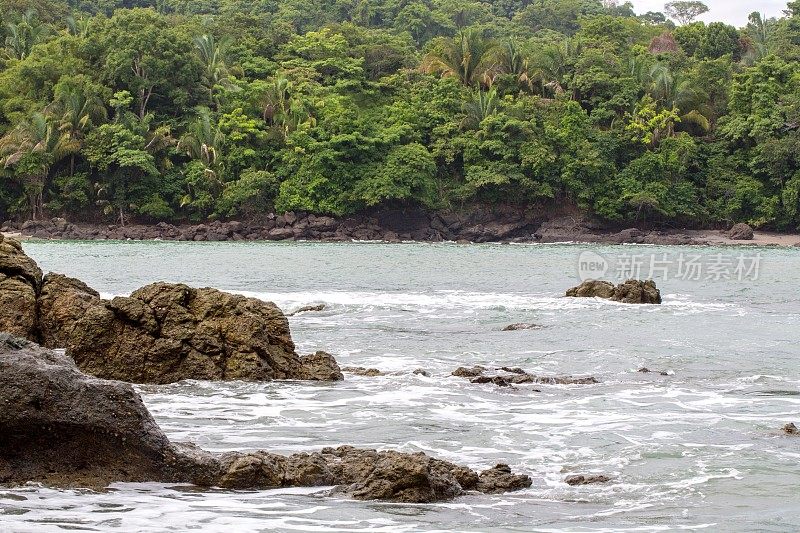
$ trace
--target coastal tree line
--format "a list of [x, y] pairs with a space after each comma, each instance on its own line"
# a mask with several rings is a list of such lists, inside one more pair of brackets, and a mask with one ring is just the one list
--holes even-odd
[[376, 206], [417, 205], [436, 210], [478, 204], [580, 209], [608, 221], [672, 225], [723, 225], [742, 221], [766, 228], [794, 230], [800, 225], [800, 1], [789, 2], [780, 19], [753, 13], [745, 27], [694, 21], [708, 9], [702, 2], [671, 1], [662, 12], [636, 14], [628, 2], [587, 0], [1, 0], [0, 5], [0, 216], [20, 219], [59, 216], [88, 221], [189, 221], [255, 217], [273, 210], [346, 215]]

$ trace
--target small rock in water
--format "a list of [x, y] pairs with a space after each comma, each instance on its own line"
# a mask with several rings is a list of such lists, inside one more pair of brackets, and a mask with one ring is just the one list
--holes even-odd
[[506, 332], [513, 331], [530, 330], [534, 330], [543, 329], [543, 326], [537, 324], [529, 323], [519, 323], [517, 324], [513, 324], [505, 327], [502, 331]]
[[302, 313], [311, 312], [320, 312], [326, 309], [326, 304], [320, 304], [318, 305], [304, 306], [292, 312], [287, 314], [286, 316], [294, 316]]
[[788, 423], [790, 424], [786, 424], [783, 428], [784, 433], [788, 434], [789, 435], [796, 435], [800, 434], [800, 431], [794, 423]]
[[356, 367], [345, 367], [341, 371], [356, 375], [366, 377], [376, 377], [385, 375], [385, 373], [379, 370], [374, 368]]
[[615, 287], [611, 282], [606, 281], [588, 280], [566, 292], [566, 297], [599, 298], [606, 299], [623, 303], [636, 304], [661, 304], [662, 300], [660, 292], [654, 281], [629, 280]]
[[461, 367], [452, 372], [452, 376], [458, 377], [471, 378], [477, 377], [481, 375], [486, 369], [484, 367], [476, 366], [471, 368]]
[[605, 483], [611, 480], [610, 476], [596, 474], [590, 475], [584, 475], [571, 475], [566, 478], [565, 481], [568, 485], [573, 486], [587, 485], [590, 484]]
[[[641, 373], [656, 373], [645, 367], [641, 368], [636, 372]], [[664, 376], [668, 376], [670, 375], [668, 371], [659, 371], [661, 372], [657, 372], [659, 375]]]
[[500, 387], [509, 387], [510, 383], [507, 379], [500, 376], [481, 376], [471, 380], [471, 383], [476, 384], [485, 384], [492, 383]]
[[505, 464], [499, 464], [494, 467], [480, 473], [478, 484], [476, 488], [481, 492], [488, 494], [496, 494], [519, 490], [530, 487], [532, 483], [531, 478], [525, 475], [519, 475], [513, 474], [510, 467]]
[[430, 376], [429, 372], [423, 369], [419, 368], [413, 371], [414, 376], [415, 375], [421, 375], [425, 377], [430, 377]]

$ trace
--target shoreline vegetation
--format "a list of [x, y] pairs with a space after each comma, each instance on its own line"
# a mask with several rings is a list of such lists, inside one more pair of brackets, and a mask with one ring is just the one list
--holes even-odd
[[[346, 2], [317, 0], [184, 2], [176, 0], [99, 1], [17, 0], [1, 8], [0, 50], [0, 220], [47, 221], [54, 217], [130, 228], [166, 224], [182, 226], [258, 221], [276, 240], [284, 228], [268, 228], [267, 213], [299, 213], [345, 220], [369, 217], [371, 211], [399, 207], [439, 213], [471, 206], [579, 213], [612, 228], [728, 228], [739, 222], [764, 231], [796, 232], [800, 226], [800, 80], [800, 0], [789, 1], [781, 16], [771, 18], [754, 11], [742, 27], [694, 20], [708, 8], [700, 1], [669, 1], [662, 12], [636, 13], [631, 3], [598, 0], [476, 1], [427, 0]], [[458, 241], [509, 240], [517, 237], [497, 228], [474, 236], [460, 235], [447, 225]], [[378, 224], [403, 240], [432, 240], [436, 235], [419, 236]], [[342, 233], [351, 238], [389, 240], [368, 230]], [[115, 229], [100, 232], [128, 239]]]

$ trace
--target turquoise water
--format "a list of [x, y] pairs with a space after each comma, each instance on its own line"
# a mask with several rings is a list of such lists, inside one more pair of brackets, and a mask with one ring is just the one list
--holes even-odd
[[[120, 484], [103, 493], [30, 487], [0, 491], [0, 529], [44, 531], [68, 529], [146, 531], [370, 530], [645, 531], [685, 530], [734, 531], [792, 531], [800, 521], [800, 438], [784, 436], [779, 429], [789, 421], [800, 422], [800, 260], [800, 250], [790, 249], [412, 244], [222, 243], [64, 243], [28, 241], [24, 248], [43, 268], [81, 278], [106, 296], [126, 294], [146, 283], [163, 280], [234, 291], [277, 302], [287, 312], [307, 304], [326, 303], [326, 311], [290, 317], [293, 336], [302, 354], [325, 348], [345, 366], [373, 366], [389, 373], [377, 378], [353, 377], [339, 384], [263, 383], [189, 383], [140, 387], [144, 400], [171, 439], [191, 440], [211, 450], [264, 448], [279, 452], [306, 451], [340, 443], [424, 452], [479, 469], [504, 461], [535, 480], [530, 490], [498, 496], [470, 495], [439, 505], [403, 505], [342, 500], [319, 495], [317, 489], [229, 492], [156, 484]], [[622, 273], [616, 267], [641, 259], [644, 277], [654, 265], [664, 300], [663, 306], [634, 306], [561, 297], [586, 271], [585, 259], [598, 257], [608, 263], [607, 279]], [[448, 376], [457, 366], [518, 366], [541, 375], [594, 375], [599, 385], [498, 388]], [[562, 480], [570, 473], [603, 473], [614, 477], [609, 484], [570, 488]], [[502, 333], [503, 326], [521, 321], [541, 324], [543, 329]], [[698, 280], [687, 274], [688, 255], [698, 255], [704, 271]], [[734, 272], [741, 261], [757, 269]], [[428, 370], [430, 377], [411, 374], [416, 367]], [[639, 374], [641, 366], [658, 372]]]

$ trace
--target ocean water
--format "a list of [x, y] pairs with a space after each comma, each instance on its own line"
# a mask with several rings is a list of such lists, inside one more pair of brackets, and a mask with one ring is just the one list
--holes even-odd
[[[161, 484], [117, 484], [104, 491], [60, 490], [35, 486], [0, 490], [0, 530], [5, 531], [452, 531], [796, 531], [800, 524], [800, 438], [783, 435], [780, 428], [800, 418], [800, 249], [642, 247], [638, 246], [401, 244], [89, 242], [26, 242], [23, 247], [43, 268], [81, 278], [106, 296], [127, 294], [142, 285], [161, 280], [216, 287], [276, 302], [287, 312], [309, 304], [326, 303], [325, 311], [290, 317], [291, 331], [301, 354], [323, 349], [334, 354], [342, 366], [373, 366], [389, 374], [374, 378], [350, 376], [342, 383], [185, 383], [138, 387], [146, 403], [168, 436], [217, 451], [259, 449], [288, 453], [344, 444], [425, 453], [480, 469], [502, 462], [534, 478], [530, 490], [496, 496], [471, 494], [447, 503], [424, 505], [359, 502], [325, 496], [317, 489], [230, 491]], [[563, 298], [564, 290], [579, 283], [579, 276], [608, 267], [605, 278], [626, 277], [625, 266], [642, 263], [642, 277], [654, 274], [665, 298], [663, 306], [631, 306], [596, 300]], [[474, 365], [520, 367], [540, 375], [596, 376], [598, 385], [494, 387], [449, 376], [456, 367]], [[563, 480], [570, 473], [603, 473], [614, 478], [606, 484], [570, 488]], [[541, 329], [503, 333], [503, 326], [520, 322], [537, 323]], [[412, 374], [417, 367], [429, 371], [430, 377]]]

